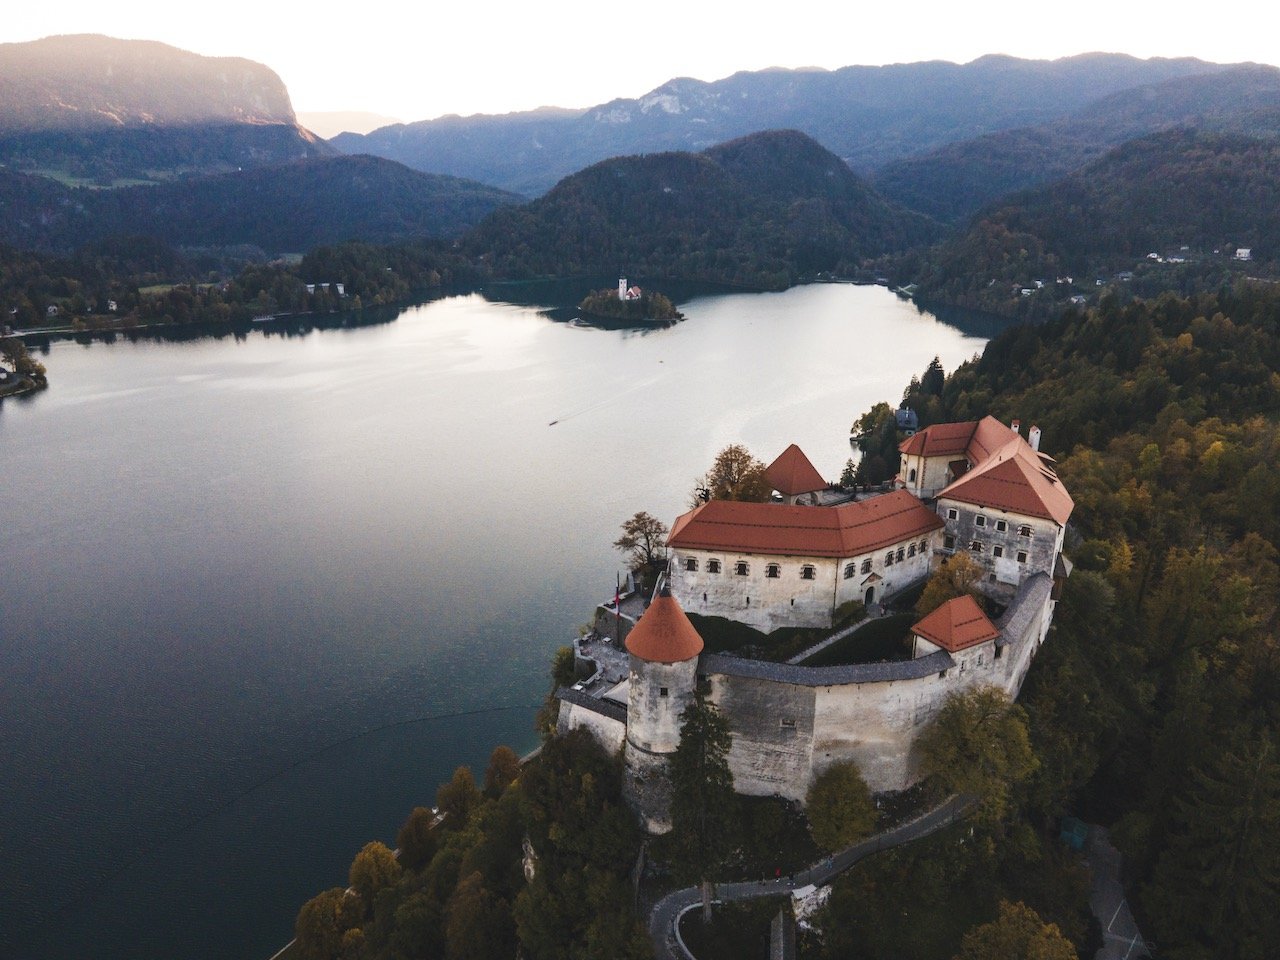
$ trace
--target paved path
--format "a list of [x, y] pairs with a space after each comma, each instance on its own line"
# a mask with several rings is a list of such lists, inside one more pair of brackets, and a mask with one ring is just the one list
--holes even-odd
[[[802, 887], [826, 885], [842, 872], [868, 856], [929, 835], [953, 823], [969, 809], [973, 802], [970, 798], [954, 796], [915, 819], [872, 836], [799, 872], [781, 879], [717, 884], [714, 888], [715, 900], [734, 901], [784, 895]], [[689, 887], [668, 894], [654, 906], [649, 919], [649, 930], [658, 960], [685, 960], [688, 956], [676, 942], [675, 923], [685, 909], [701, 901], [698, 887]]]
[[1090, 908], [1103, 927], [1104, 944], [1095, 955], [1094, 960], [1137, 960], [1151, 955], [1128, 906], [1120, 879], [1121, 855], [1111, 844], [1107, 830], [1101, 826], [1089, 825], [1086, 856], [1092, 875], [1092, 884], [1089, 896]]

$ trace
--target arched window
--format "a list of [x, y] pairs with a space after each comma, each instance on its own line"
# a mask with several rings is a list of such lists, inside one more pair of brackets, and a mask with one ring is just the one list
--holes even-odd
[[916, 554], [916, 544], [911, 542], [907, 549], [907, 557], [914, 557]]
[[896, 553], [896, 560], [901, 563], [905, 558], [905, 551], [903, 547], [899, 547]]
[[917, 475], [917, 470], [914, 468], [912, 468], [909, 473], [909, 482], [915, 482]]
[[894, 553], [895, 552], [891, 551], [886, 554], [884, 562], [885, 566], [891, 566], [894, 562]]
[[856, 573], [857, 567], [856, 563], [852, 562], [845, 565], [843, 575], [844, 579], [850, 579], [854, 577]]
[[872, 572], [872, 560], [869, 558], [863, 561], [861, 565], [861, 573], [868, 574]]

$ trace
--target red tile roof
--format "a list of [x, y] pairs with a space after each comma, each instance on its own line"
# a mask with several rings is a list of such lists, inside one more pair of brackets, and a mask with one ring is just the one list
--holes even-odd
[[981, 463], [938, 493], [938, 499], [949, 499], [1027, 516], [1050, 519], [1060, 525], [1065, 525], [1074, 508], [1074, 502], [1055, 472], [1024, 440], [1016, 436]]
[[767, 555], [850, 558], [924, 535], [943, 526], [942, 520], [908, 492], [899, 490], [864, 501], [832, 507], [787, 505], [713, 500], [676, 519], [668, 540], [669, 547]]
[[766, 481], [772, 489], [789, 496], [826, 489], [828, 485], [798, 446], [793, 443], [772, 463], [766, 469], [764, 475]]
[[914, 434], [899, 445], [900, 453], [932, 457], [965, 455], [969, 461], [976, 464], [987, 458], [998, 448], [1017, 436], [1013, 430], [990, 415], [979, 420], [954, 423], [934, 424]]
[[952, 653], [997, 638], [1000, 632], [983, 613], [972, 596], [965, 595], [948, 601], [923, 618], [912, 627], [913, 633]]
[[699, 655], [704, 647], [703, 641], [675, 598], [669, 595], [659, 595], [653, 602], [626, 637], [625, 646], [629, 653], [641, 659], [653, 662], [674, 663], [689, 660]]

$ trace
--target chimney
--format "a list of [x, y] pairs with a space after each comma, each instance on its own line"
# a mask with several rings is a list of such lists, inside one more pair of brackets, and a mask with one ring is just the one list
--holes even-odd
[[1041, 436], [1041, 431], [1038, 426], [1032, 425], [1029, 430], [1028, 439], [1029, 444], [1034, 451], [1039, 451]]
[[1020, 433], [1020, 419], [1014, 419], [1011, 421], [1010, 426], [1011, 430], [1016, 433]]

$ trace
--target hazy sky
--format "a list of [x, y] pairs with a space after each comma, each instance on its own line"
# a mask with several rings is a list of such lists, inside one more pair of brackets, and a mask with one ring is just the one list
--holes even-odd
[[586, 106], [618, 97], [635, 97], [678, 75], [714, 80], [737, 71], [770, 67], [837, 66], [941, 59], [963, 62], [993, 51], [1031, 58], [1050, 58], [1097, 50], [1148, 56], [1194, 56], [1213, 61], [1280, 62], [1274, 33], [1248, 14], [1249, 4], [1083, 0], [1054, 5], [1000, 0], [969, 2], [757, 2], [753, 0], [652, 0], [632, 5], [591, 0], [404, 2], [377, 0], [283, 4], [269, 0], [222, 0], [208, 4], [182, 4], [167, 0], [64, 0], [56, 3], [20, 3], [0, 20], [0, 41], [25, 41], [56, 33], [93, 33], [158, 40], [203, 54], [241, 56], [264, 63], [282, 75], [298, 111], [367, 110], [414, 121], [447, 113], [505, 112], [545, 105]]

